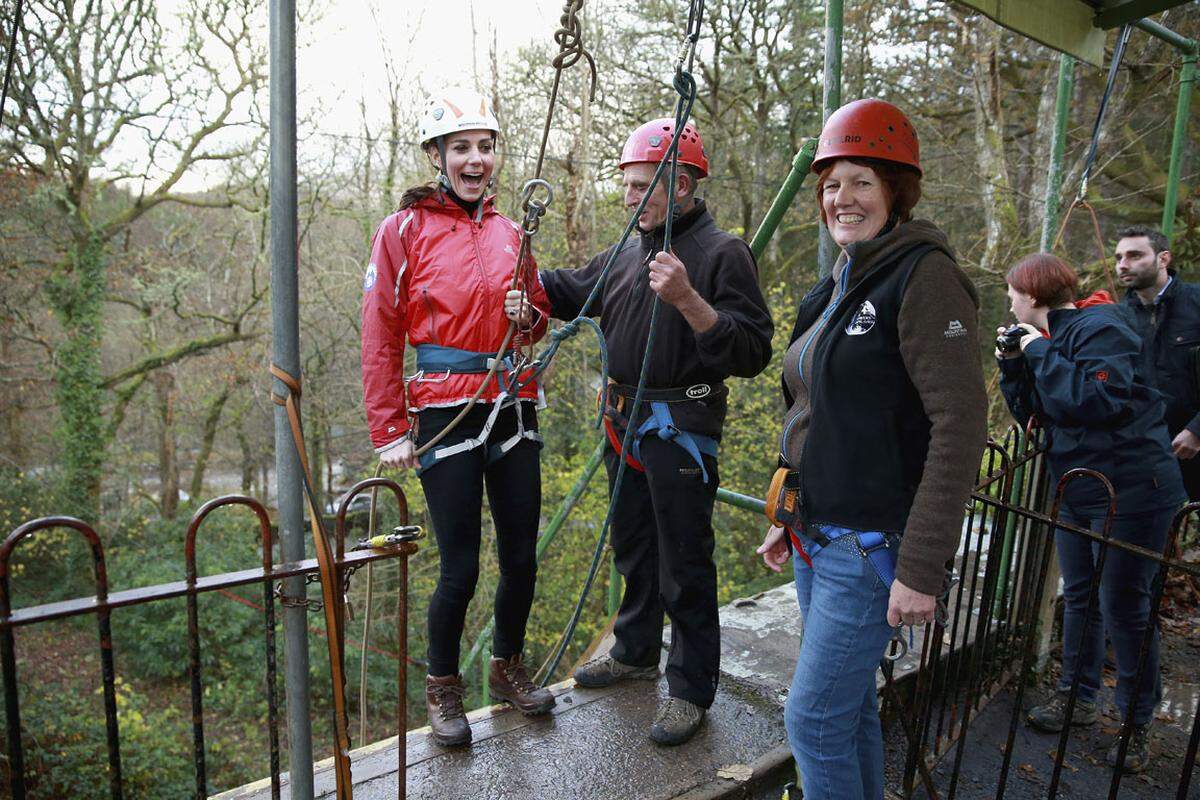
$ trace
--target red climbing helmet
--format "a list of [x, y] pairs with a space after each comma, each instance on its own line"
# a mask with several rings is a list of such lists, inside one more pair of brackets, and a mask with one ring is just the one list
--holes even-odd
[[813, 173], [820, 173], [832, 160], [840, 158], [871, 158], [898, 163], [913, 168], [921, 175], [918, 138], [915, 130], [904, 113], [894, 105], [879, 99], [869, 98], [854, 101], [842, 106], [830, 115], [821, 132], [812, 168]]
[[[643, 124], [630, 135], [623, 148], [619, 165], [621, 170], [633, 163], [646, 162], [657, 163], [663, 160], [670, 146], [675, 130], [675, 118], [661, 118]], [[704, 149], [702, 140], [695, 126], [689, 121], [684, 126], [678, 149], [678, 162], [697, 168], [700, 179], [708, 176], [708, 159]]]

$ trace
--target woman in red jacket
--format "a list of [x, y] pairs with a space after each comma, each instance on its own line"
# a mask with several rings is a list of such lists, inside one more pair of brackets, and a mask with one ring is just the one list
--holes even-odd
[[[555, 704], [552, 693], [534, 686], [520, 658], [536, 577], [535, 545], [540, 515], [540, 470], [536, 410], [541, 392], [533, 381], [516, 391], [508, 360], [489, 380], [486, 375], [510, 327], [502, 303], [513, 279], [521, 238], [520, 226], [495, 210], [491, 187], [499, 125], [486, 98], [471, 91], [448, 91], [431, 99], [420, 123], [421, 145], [438, 171], [436, 182], [406, 190], [398, 209], [377, 228], [365, 278], [362, 314], [362, 368], [365, 404], [372, 441], [384, 465], [418, 469], [439, 551], [440, 577], [429, 606], [427, 704], [434, 739], [444, 744], [466, 744], [472, 737], [463, 709], [464, 688], [458, 665], [466, 610], [477, 583], [483, 494], [485, 486], [496, 531], [500, 574], [495, 600], [495, 629], [489, 679], [490, 692], [528, 714], [547, 712]], [[538, 339], [545, 331], [548, 304], [531, 262], [522, 272], [532, 278], [526, 289], [533, 312], [522, 317], [512, 347]], [[414, 453], [444, 430], [477, 392], [486, 381], [477, 403], [447, 434], [418, 458]], [[416, 350], [414, 374], [404, 377], [405, 341]]]

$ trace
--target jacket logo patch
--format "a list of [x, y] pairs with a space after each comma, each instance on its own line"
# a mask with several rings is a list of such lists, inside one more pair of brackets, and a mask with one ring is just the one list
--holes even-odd
[[377, 277], [377, 268], [376, 264], [372, 262], [369, 265], [366, 271], [363, 284], [363, 291], [368, 292], [374, 287]]
[[690, 399], [699, 399], [708, 396], [712, 390], [710, 386], [706, 384], [698, 384], [688, 387], [685, 391], [685, 395]]
[[961, 337], [966, 335], [966, 329], [959, 320], [951, 320], [944, 332], [944, 337], [948, 339]]
[[511, 244], [504, 246], [504, 252], [510, 255], [516, 256]]
[[1109, 376], [1107, 371], [1101, 371], [1096, 372], [1095, 377], [1096, 380], [1102, 382], [1107, 382]]
[[856, 313], [847, 327], [845, 331], [847, 335], [853, 336], [866, 334], [875, 326], [876, 320], [876, 309], [870, 301], [864, 301], [861, 307]]

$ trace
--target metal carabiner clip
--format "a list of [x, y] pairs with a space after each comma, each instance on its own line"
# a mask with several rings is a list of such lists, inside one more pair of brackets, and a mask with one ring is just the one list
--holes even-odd
[[910, 647], [904, 637], [900, 626], [896, 626], [893, 635], [888, 642], [884, 655], [884, 659], [894, 663], [899, 661], [907, 655]]
[[[552, 187], [545, 179], [535, 178], [525, 182], [522, 193], [522, 206], [526, 212], [523, 229], [526, 235], [531, 236], [537, 231], [540, 219], [544, 214], [553, 200], [554, 193]], [[534, 198], [534, 191], [538, 188], [544, 189], [546, 195], [544, 201]]]

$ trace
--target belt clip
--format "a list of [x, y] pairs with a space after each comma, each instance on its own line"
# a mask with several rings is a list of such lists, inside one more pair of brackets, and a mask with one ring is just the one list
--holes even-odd
[[864, 558], [869, 558], [870, 554], [881, 549], [887, 549], [889, 546], [886, 537], [883, 537], [879, 543], [868, 547], [864, 547], [859, 537], [855, 535], [854, 539], [856, 547], [860, 555]]
[[680, 431], [674, 424], [661, 427], [658, 431], [658, 437], [665, 441], [671, 441], [679, 435]]

